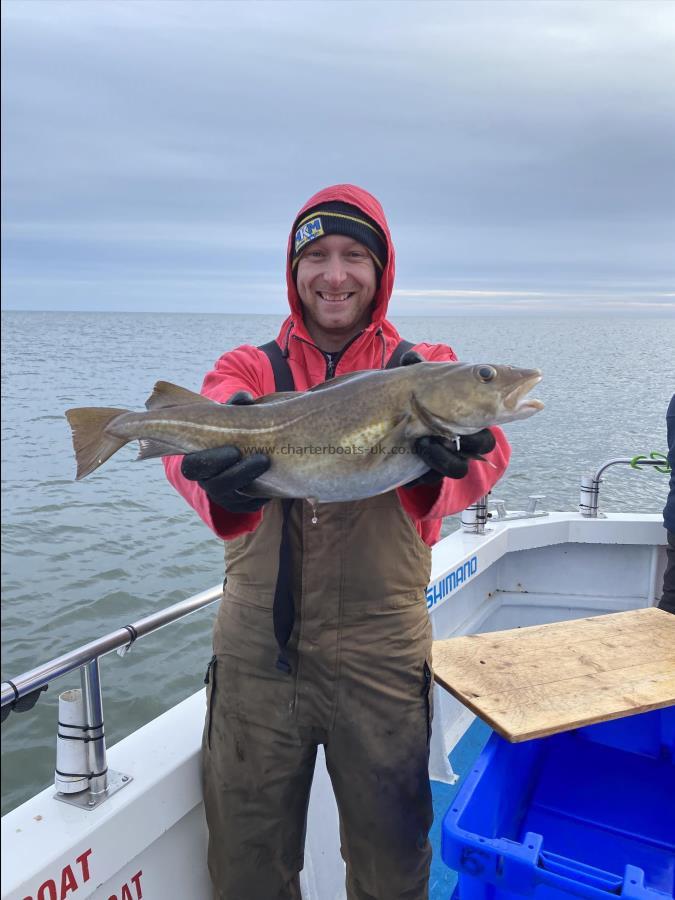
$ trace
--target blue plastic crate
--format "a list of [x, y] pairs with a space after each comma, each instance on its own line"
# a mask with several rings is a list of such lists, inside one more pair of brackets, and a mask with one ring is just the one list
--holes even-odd
[[675, 706], [514, 745], [493, 734], [444, 818], [442, 828], [442, 854], [444, 862], [459, 873], [456, 895], [463, 900], [503, 900], [531, 895], [538, 900], [578, 897], [606, 900], [612, 895], [631, 900], [659, 900], [672, 896], [675, 885]]

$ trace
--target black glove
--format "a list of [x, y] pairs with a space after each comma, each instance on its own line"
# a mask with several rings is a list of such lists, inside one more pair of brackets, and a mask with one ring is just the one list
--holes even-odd
[[424, 436], [417, 439], [414, 446], [415, 452], [429, 467], [429, 471], [405, 486], [412, 487], [421, 484], [436, 484], [444, 477], [459, 479], [466, 476], [470, 459], [482, 459], [484, 455], [494, 449], [496, 441], [492, 432], [487, 428], [473, 434], [460, 437], [460, 447], [459, 452], [447, 438], [436, 436]]
[[[231, 445], [185, 454], [181, 466], [181, 471], [184, 477], [198, 482], [213, 503], [232, 513], [248, 513], [257, 511], [268, 502], [268, 498], [248, 497], [241, 493], [258, 477], [270, 468], [271, 462], [270, 457], [259, 452], [242, 459], [240, 449]], [[254, 402], [252, 395], [245, 391], [239, 391], [230, 398], [226, 405], [248, 405]]]
[[[460, 450], [456, 449], [448, 439], [438, 436], [424, 436], [417, 439], [414, 446], [415, 453], [428, 465], [429, 471], [406, 485], [406, 489], [423, 484], [437, 484], [443, 477], [462, 478], [467, 474], [469, 459], [481, 459], [483, 455], [494, 449], [496, 442], [493, 434], [488, 428], [472, 434], [460, 437]], [[422, 355], [411, 349], [402, 356], [400, 366], [406, 366], [424, 361]]]

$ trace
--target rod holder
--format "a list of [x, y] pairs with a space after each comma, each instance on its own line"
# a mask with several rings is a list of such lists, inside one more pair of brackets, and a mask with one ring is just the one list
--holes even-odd
[[66, 691], [60, 694], [58, 700], [58, 724], [56, 753], [55, 786], [57, 791], [63, 794], [76, 794], [89, 788], [89, 768], [87, 746], [83, 740], [85, 733], [85, 716], [82, 690], [76, 689]]
[[99, 665], [100, 661], [96, 658], [87, 662], [80, 668], [81, 688], [64, 692], [59, 698], [59, 723], [57, 741], [57, 758], [55, 775], [56, 799], [87, 810], [93, 810], [132, 780], [130, 776], [108, 770], [105, 739]]
[[589, 518], [598, 518], [598, 513], [599, 493], [600, 479], [596, 480], [595, 476], [591, 473], [586, 473], [582, 475], [580, 489], [579, 513], [583, 516]]
[[484, 495], [471, 505], [464, 510], [461, 515], [461, 522], [464, 532], [476, 534], [484, 534], [488, 517], [488, 495]]

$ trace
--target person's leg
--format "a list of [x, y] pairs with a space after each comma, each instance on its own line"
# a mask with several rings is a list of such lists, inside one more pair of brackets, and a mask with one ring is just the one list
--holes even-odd
[[[317, 747], [301, 740], [294, 727], [279, 728], [279, 703], [288, 711], [288, 700], [280, 696], [292, 687], [284, 673], [272, 674], [257, 686], [249, 671], [243, 679], [239, 661], [227, 656], [218, 656], [211, 667], [208, 692], [208, 705], [203, 744], [203, 790], [209, 836], [208, 864], [217, 900], [300, 900], [299, 873], [302, 868], [307, 809]], [[292, 720], [287, 716], [287, 725], [292, 727]]]
[[658, 608], [666, 611], [675, 614], [675, 533], [671, 532], [667, 532], [667, 538], [668, 542], [666, 550], [667, 556], [667, 563], [664, 577], [662, 597], [660, 602]]
[[434, 819], [428, 769], [431, 710], [431, 678], [429, 666], [421, 659], [418, 664], [382, 682], [370, 676], [341, 685], [341, 706], [326, 746], [326, 760], [340, 812], [342, 852], [347, 868], [347, 895], [350, 900], [427, 900], [431, 854], [428, 832]]

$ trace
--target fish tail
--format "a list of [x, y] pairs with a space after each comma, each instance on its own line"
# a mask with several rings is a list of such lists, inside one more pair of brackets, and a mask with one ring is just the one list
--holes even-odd
[[65, 413], [72, 430], [72, 437], [77, 466], [76, 480], [80, 480], [100, 466], [125, 444], [129, 442], [129, 438], [115, 436], [106, 431], [108, 424], [127, 410], [112, 408], [71, 408]]

